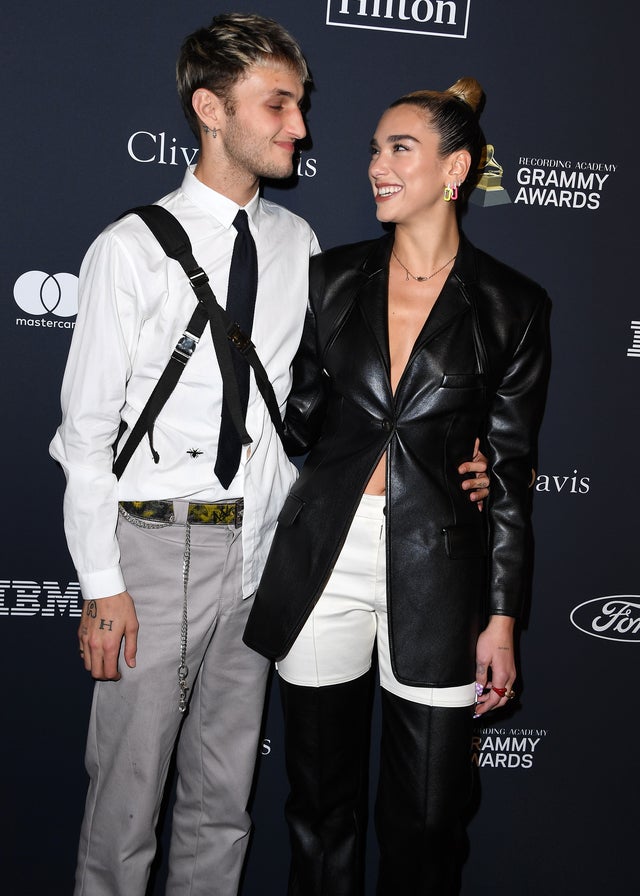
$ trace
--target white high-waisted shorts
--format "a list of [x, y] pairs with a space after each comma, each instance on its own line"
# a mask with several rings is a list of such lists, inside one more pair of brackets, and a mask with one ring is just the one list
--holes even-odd
[[396, 679], [391, 668], [386, 598], [385, 497], [364, 494], [339, 557], [324, 591], [289, 652], [277, 665], [279, 675], [290, 684], [319, 687], [351, 681], [366, 673], [371, 666], [374, 643], [377, 639], [377, 647], [380, 683], [383, 688], [404, 699], [430, 706], [458, 707], [472, 705], [476, 698], [474, 681], [464, 686], [438, 688], [406, 686]]

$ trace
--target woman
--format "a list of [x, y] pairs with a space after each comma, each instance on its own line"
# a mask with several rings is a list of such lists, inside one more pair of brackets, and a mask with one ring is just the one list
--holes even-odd
[[[382, 698], [382, 740], [376, 818], [380, 852], [378, 895], [457, 893], [456, 847], [470, 790], [470, 744], [472, 717], [506, 704], [515, 684], [513, 629], [527, 589], [531, 475], [548, 376], [548, 296], [538, 285], [474, 248], [460, 232], [456, 206], [473, 187], [483, 141], [476, 114], [483, 92], [474, 79], [463, 79], [445, 92], [420, 91], [400, 98], [383, 114], [372, 141], [369, 174], [379, 221], [396, 227], [383, 238], [331, 250], [313, 260], [308, 314], [285, 423], [292, 447], [312, 450], [280, 516], [278, 528], [245, 635], [247, 644], [278, 661], [285, 715], [287, 768], [292, 789], [286, 808], [293, 847], [289, 893], [304, 896], [355, 896], [362, 893], [371, 657], [376, 638]], [[491, 469], [491, 490], [485, 512], [480, 515], [460, 490], [458, 468], [478, 434]]]

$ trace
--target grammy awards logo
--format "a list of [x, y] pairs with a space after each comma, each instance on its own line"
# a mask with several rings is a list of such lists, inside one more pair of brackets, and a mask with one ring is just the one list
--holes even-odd
[[469, 201], [479, 206], [486, 207], [510, 204], [511, 200], [507, 191], [502, 185], [503, 168], [495, 157], [495, 150], [493, 144], [487, 144], [483, 151], [478, 169], [480, 175], [477, 185], [469, 197]]
[[545, 740], [548, 735], [548, 729], [532, 728], [492, 728], [476, 727], [472, 741], [472, 763], [481, 768], [516, 769], [530, 769], [534, 766], [536, 750]]

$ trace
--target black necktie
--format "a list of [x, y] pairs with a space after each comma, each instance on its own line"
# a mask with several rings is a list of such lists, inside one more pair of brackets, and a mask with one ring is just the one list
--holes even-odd
[[[255, 305], [258, 275], [257, 254], [254, 240], [250, 233], [247, 214], [245, 210], [239, 210], [233, 223], [237, 231], [230, 267], [226, 309], [231, 318], [247, 336], [251, 336]], [[214, 471], [222, 486], [228, 488], [238, 470], [241, 453], [241, 440], [234, 425], [225, 402], [223, 402], [218, 450]], [[232, 356], [243, 412], [246, 418], [249, 390], [249, 365], [236, 349], [232, 347]]]

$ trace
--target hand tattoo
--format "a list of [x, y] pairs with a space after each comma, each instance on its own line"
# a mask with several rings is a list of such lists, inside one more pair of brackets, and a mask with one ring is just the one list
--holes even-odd
[[92, 600], [88, 603], [86, 611], [86, 615], [91, 618], [97, 618], [97, 606], [95, 600]]
[[112, 631], [113, 620], [109, 620], [101, 619], [100, 622], [99, 628], [102, 629], [107, 629], [110, 631]]

